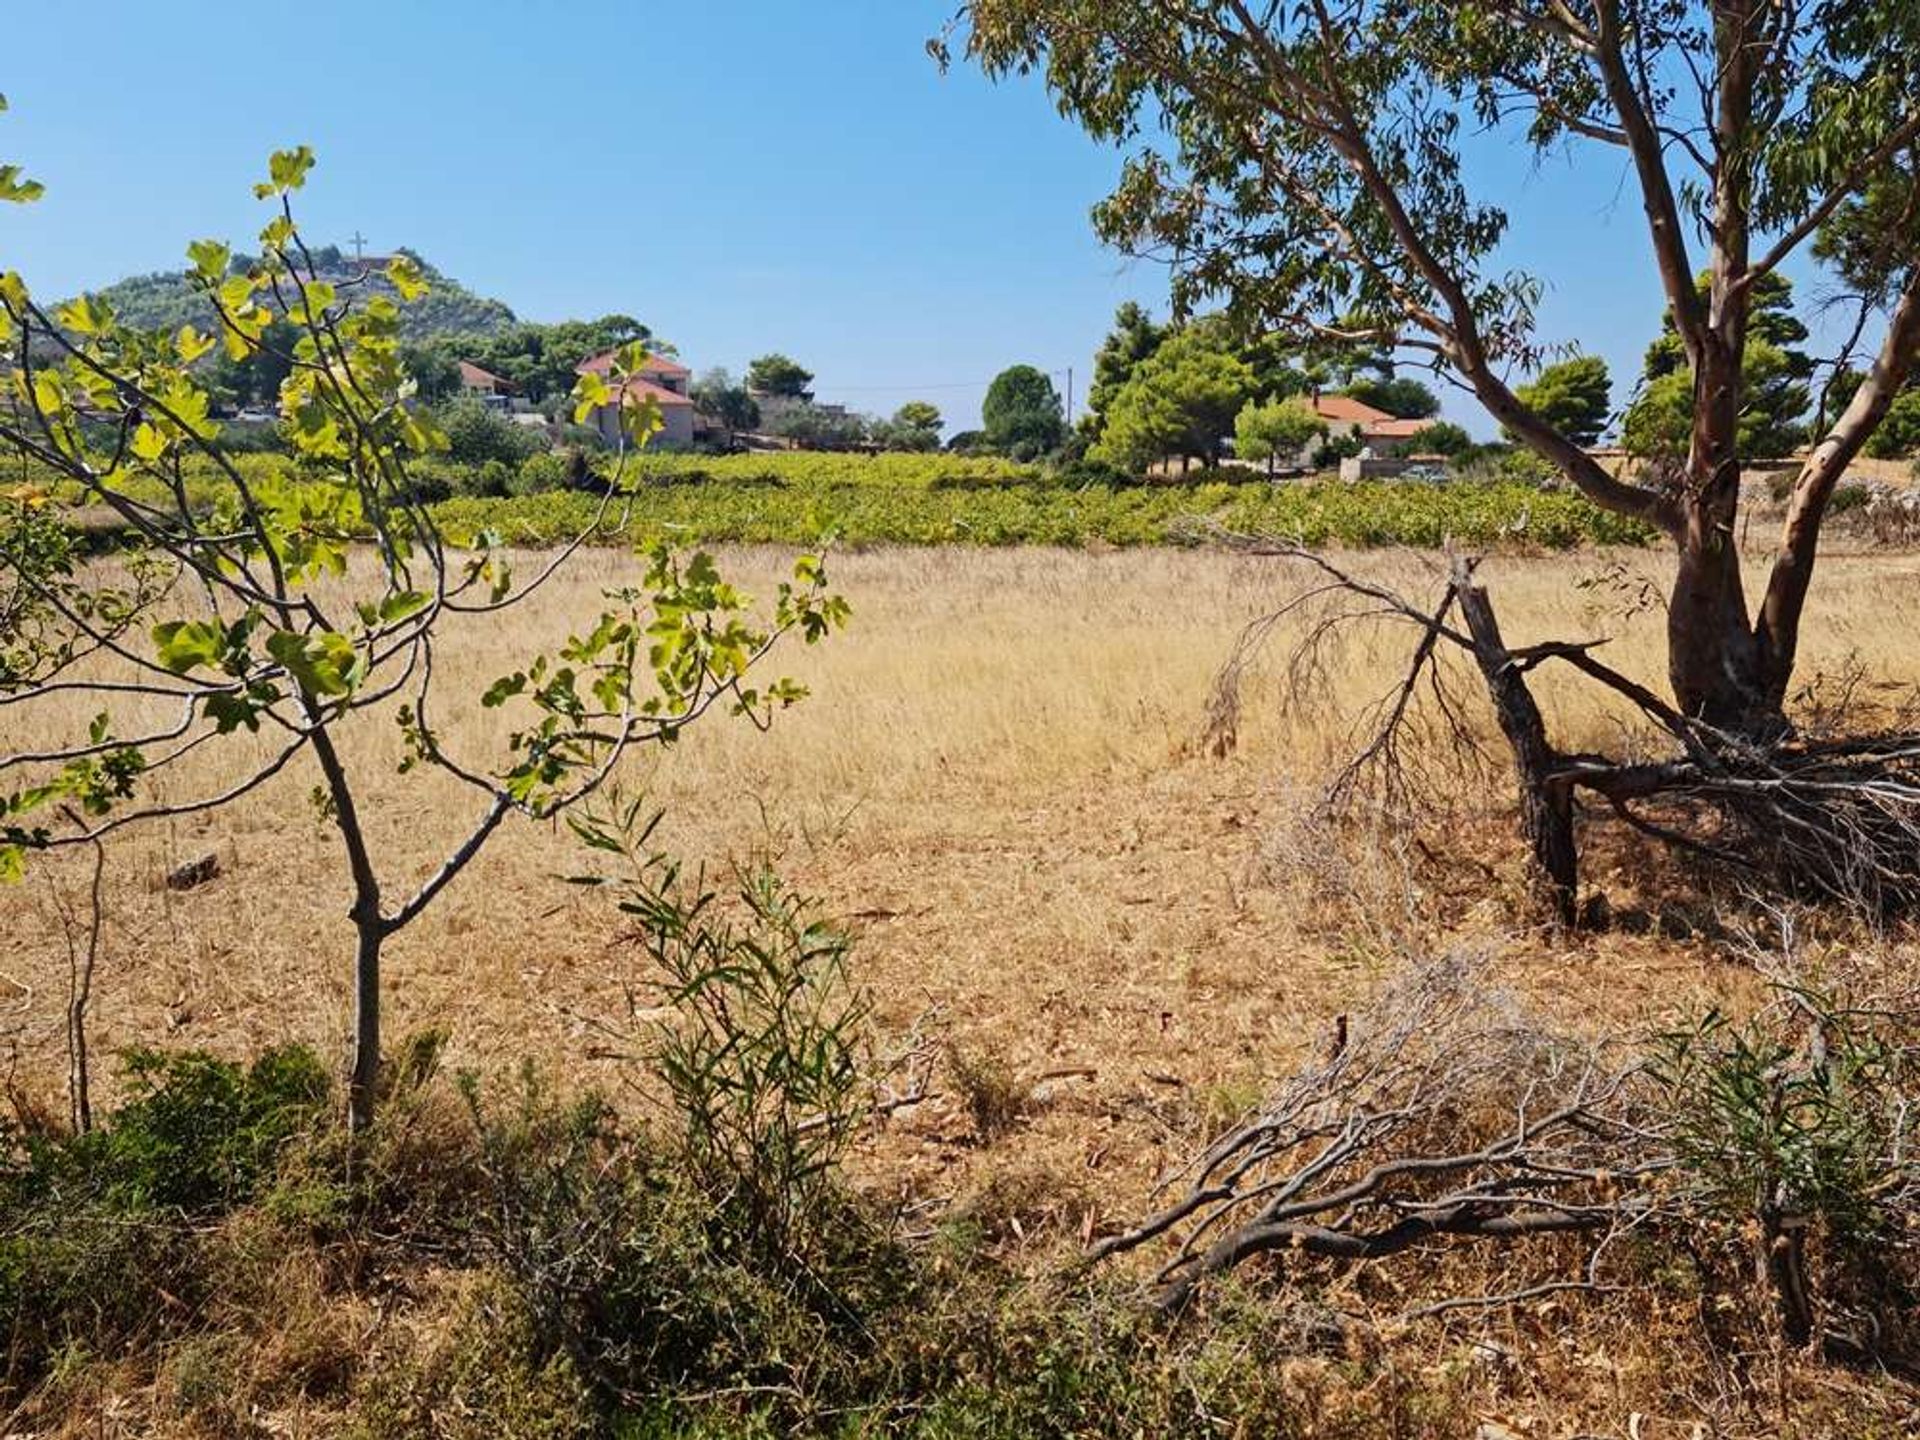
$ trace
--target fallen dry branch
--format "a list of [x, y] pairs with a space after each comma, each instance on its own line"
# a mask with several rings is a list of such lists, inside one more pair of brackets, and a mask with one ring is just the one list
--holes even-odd
[[[1597, 657], [1605, 638], [1508, 647], [1472, 557], [1456, 557], [1436, 603], [1418, 605], [1294, 542], [1215, 530], [1209, 537], [1244, 553], [1295, 561], [1314, 575], [1304, 592], [1245, 630], [1217, 680], [1208, 713], [1208, 741], [1216, 754], [1232, 748], [1244, 678], [1283, 620], [1310, 602], [1326, 602], [1287, 662], [1289, 693], [1304, 693], [1324, 667], [1326, 645], [1354, 621], [1385, 617], [1418, 629], [1400, 681], [1366, 717], [1351, 758], [1336, 771], [1327, 788], [1327, 807], [1342, 810], [1367, 793], [1389, 813], [1404, 813], [1423, 785], [1417, 772], [1484, 756], [1437, 656], [1448, 645], [1473, 659], [1515, 763], [1524, 836], [1529, 844], [1542, 901], [1559, 924], [1577, 921], [1579, 796], [1629, 827], [1745, 880], [1889, 914], [1920, 906], [1920, 730], [1846, 734], [1824, 713], [1817, 729], [1760, 737], [1732, 734], [1683, 714], [1648, 688]], [[1527, 684], [1533, 670], [1563, 664], [1605, 689], [1667, 744], [1664, 758], [1629, 760], [1559, 751]], [[1438, 705], [1440, 745], [1407, 745], [1423, 684]]]
[[1710, 1012], [1682, 1033], [1647, 1037], [1625, 1052], [1547, 1032], [1495, 985], [1483, 957], [1457, 955], [1418, 966], [1343, 1029], [1333, 1053], [1295, 1073], [1266, 1103], [1162, 1184], [1160, 1210], [1092, 1248], [1090, 1262], [1159, 1244], [1171, 1250], [1148, 1282], [1155, 1306], [1179, 1311], [1206, 1280], [1262, 1256], [1274, 1277], [1300, 1284], [1332, 1283], [1328, 1268], [1402, 1263], [1403, 1321], [1504, 1307], [1560, 1294], [1625, 1294], [1654, 1285], [1652, 1270], [1675, 1266], [1693, 1274], [1703, 1336], [1734, 1354], [1762, 1339], [1920, 1377], [1920, 1342], [1911, 1299], [1920, 1287], [1919, 1011], [1901, 999], [1847, 1002], [1782, 980], [1774, 1002], [1743, 1023]]
[[[1546, 1036], [1487, 982], [1481, 961], [1458, 956], [1419, 968], [1354, 1025], [1335, 1055], [1298, 1073], [1254, 1117], [1228, 1133], [1168, 1184], [1184, 1184], [1184, 1194], [1133, 1229], [1106, 1239], [1091, 1254], [1096, 1261], [1169, 1237], [1176, 1251], [1153, 1277], [1156, 1304], [1178, 1309], [1201, 1281], [1261, 1254], [1376, 1262], [1439, 1242], [1581, 1236], [1585, 1254], [1577, 1275], [1543, 1282], [1558, 1287], [1599, 1287], [1603, 1255], [1625, 1234], [1650, 1220], [1657, 1208], [1647, 1181], [1672, 1166], [1666, 1150], [1644, 1145], [1644, 1117], [1636, 1116], [1628, 1071], [1609, 1067], [1595, 1049]], [[1455, 1298], [1459, 1304], [1500, 1302], [1476, 1296]]]

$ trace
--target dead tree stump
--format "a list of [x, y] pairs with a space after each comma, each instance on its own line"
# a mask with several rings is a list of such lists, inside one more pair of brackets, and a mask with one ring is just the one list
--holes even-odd
[[1519, 791], [1521, 828], [1531, 851], [1537, 885], [1543, 901], [1560, 926], [1573, 927], [1577, 917], [1578, 859], [1570, 783], [1555, 774], [1563, 768], [1563, 757], [1549, 744], [1542, 715], [1518, 664], [1504, 642], [1486, 589], [1474, 580], [1474, 563], [1464, 557], [1454, 560], [1453, 589], [1472, 641], [1474, 657], [1487, 685], [1501, 729], [1514, 753]]

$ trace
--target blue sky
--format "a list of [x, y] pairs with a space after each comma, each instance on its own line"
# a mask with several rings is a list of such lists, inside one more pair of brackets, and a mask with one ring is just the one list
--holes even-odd
[[[0, 153], [49, 185], [45, 202], [0, 216], [0, 263], [49, 296], [180, 263], [188, 239], [211, 234], [245, 245], [263, 218], [249, 191], [270, 149], [305, 141], [320, 156], [301, 207], [309, 237], [342, 242], [359, 229], [377, 251], [406, 244], [476, 291], [503, 299], [527, 319], [631, 313], [678, 346], [687, 364], [741, 369], [753, 355], [779, 348], [816, 370], [821, 396], [880, 413], [922, 397], [969, 425], [990, 376], [1015, 361], [1076, 372], [1079, 393], [1115, 306], [1128, 297], [1164, 309], [1164, 274], [1100, 247], [1087, 212], [1118, 175], [1119, 159], [1059, 118], [1036, 82], [991, 85], [964, 68], [942, 77], [923, 50], [954, 0], [702, 0], [546, 7], [489, 0], [337, 0], [318, 8], [94, 0], [84, 12], [46, 4], [9, 14]], [[1543, 330], [1610, 358], [1618, 401], [1661, 311], [1628, 175], [1610, 154], [1536, 166], [1523, 151], [1486, 147], [1487, 182], [1515, 217], [1512, 263], [1553, 276]], [[1477, 403], [1450, 395], [1447, 411], [1485, 433]]]

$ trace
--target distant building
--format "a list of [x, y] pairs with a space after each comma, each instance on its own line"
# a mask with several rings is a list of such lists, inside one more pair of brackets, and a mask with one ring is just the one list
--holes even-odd
[[825, 418], [840, 420], [848, 419], [849, 411], [845, 405], [818, 403], [811, 391], [798, 395], [778, 394], [755, 391], [752, 394], [761, 415], [759, 429], [763, 434], [777, 431], [777, 422], [783, 417], [798, 410], [810, 410]]
[[459, 361], [457, 365], [461, 395], [477, 397], [491, 408], [506, 410], [511, 408], [511, 398], [516, 388], [511, 382], [471, 362]]
[[[649, 355], [639, 370], [628, 377], [613, 401], [594, 410], [587, 420], [610, 445], [620, 443], [622, 395], [631, 396], [638, 400], [651, 399], [658, 407], [664, 425], [652, 443], [681, 447], [690, 446], [695, 440], [695, 406], [688, 393], [692, 371], [682, 365], [658, 355]], [[577, 374], [598, 374], [611, 383], [618, 352], [610, 351], [590, 358], [577, 367]]]
[[1377, 456], [1396, 456], [1406, 453], [1413, 436], [1430, 424], [1430, 420], [1398, 418], [1350, 396], [1337, 394], [1327, 395], [1315, 394], [1308, 398], [1309, 405], [1327, 425], [1329, 439], [1351, 436], [1358, 439], [1363, 447]]

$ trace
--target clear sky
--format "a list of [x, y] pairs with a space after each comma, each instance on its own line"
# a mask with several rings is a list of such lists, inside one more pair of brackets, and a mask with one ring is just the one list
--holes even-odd
[[[44, 202], [0, 215], [0, 268], [17, 268], [39, 294], [65, 295], [137, 272], [179, 267], [188, 239], [211, 234], [245, 247], [264, 217], [249, 191], [270, 149], [309, 142], [320, 157], [300, 206], [310, 239], [343, 243], [360, 230], [372, 252], [408, 245], [462, 283], [534, 320], [631, 313], [674, 344], [696, 370], [782, 349], [817, 371], [820, 396], [879, 413], [918, 397], [971, 425], [987, 380], [1011, 362], [1076, 373], [1079, 395], [1116, 303], [1132, 297], [1164, 310], [1164, 274], [1101, 248], [1087, 217], [1121, 163], [1060, 118], [1036, 82], [991, 85], [962, 67], [943, 78], [923, 49], [955, 0], [620, 0], [581, 7], [482, 0], [333, 0], [322, 6], [92, 0], [87, 5], [8, 5], [0, 154], [49, 186]], [[1584, 168], [1482, 146], [1488, 182], [1514, 215], [1513, 264], [1553, 276], [1542, 328], [1611, 360], [1619, 405], [1661, 309], [1625, 164], [1588, 149]], [[1474, 402], [1450, 395], [1447, 411], [1484, 434], [1488, 423]]]

